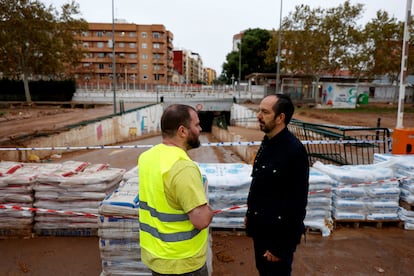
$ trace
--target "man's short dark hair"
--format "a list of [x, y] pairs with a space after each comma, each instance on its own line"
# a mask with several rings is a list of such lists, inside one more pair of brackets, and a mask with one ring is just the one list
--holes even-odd
[[189, 128], [191, 123], [191, 117], [190, 110], [197, 111], [192, 107], [187, 105], [179, 104], [174, 104], [167, 107], [164, 111], [161, 117], [161, 129], [163, 137], [171, 137], [175, 135], [179, 127], [182, 125]]
[[276, 103], [274, 104], [272, 108], [276, 116], [282, 113], [286, 114], [285, 115], [285, 123], [287, 126], [290, 122], [294, 112], [294, 107], [293, 103], [291, 99], [288, 95], [277, 93], [279, 94], [275, 94], [275, 95], [278, 99]]

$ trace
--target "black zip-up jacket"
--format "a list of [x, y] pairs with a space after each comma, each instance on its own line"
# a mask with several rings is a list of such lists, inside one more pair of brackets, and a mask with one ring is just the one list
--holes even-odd
[[246, 230], [248, 235], [253, 237], [264, 239], [269, 245], [269, 249], [271, 253], [279, 257], [286, 256], [285, 252], [294, 251], [304, 232], [304, 226], [303, 221], [305, 217], [309, 185], [309, 164], [307, 152], [303, 144], [286, 128], [269, 140], [266, 135], [262, 142], [254, 162], [252, 174], [252, 181], [247, 202], [248, 208], [246, 216], [247, 220]]

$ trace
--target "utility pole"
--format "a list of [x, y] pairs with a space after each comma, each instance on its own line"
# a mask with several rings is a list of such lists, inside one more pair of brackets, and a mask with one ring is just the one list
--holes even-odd
[[404, 25], [403, 44], [402, 50], [401, 65], [400, 79], [399, 94], [399, 100], [397, 120], [397, 124], [396, 128], [403, 128], [403, 115], [404, 109], [405, 91], [407, 71], [408, 52], [409, 42], [410, 31], [409, 31], [411, 20], [411, 14], [412, 0], [407, 0], [406, 5], [406, 17]]
[[279, 93], [280, 79], [280, 64], [281, 46], [281, 34], [282, 18], [282, 14], [283, 0], [280, 0], [280, 12], [278, 37], [278, 41], [277, 60], [277, 64], [276, 81], [276, 85], [275, 90], [277, 95]]
[[112, 0], [112, 64], [113, 90], [113, 102], [114, 114], [118, 113], [117, 112], [116, 101], [116, 71], [115, 52], [115, 30], [114, 11], [114, 0]]

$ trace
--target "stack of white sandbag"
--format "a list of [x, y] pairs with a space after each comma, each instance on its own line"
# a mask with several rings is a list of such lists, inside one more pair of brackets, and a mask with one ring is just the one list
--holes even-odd
[[394, 165], [396, 175], [400, 180], [401, 195], [400, 196], [401, 200], [409, 205], [414, 205], [414, 156], [407, 156], [405, 157], [400, 157], [396, 158], [396, 161]]
[[316, 162], [312, 167], [328, 175], [332, 178], [337, 181], [333, 194], [333, 216], [335, 220], [380, 221], [394, 221], [399, 220], [398, 212], [399, 204], [399, 195], [400, 193], [398, 180], [394, 177], [394, 172], [389, 161], [368, 165], [346, 165], [342, 166], [330, 165], [325, 165], [320, 162]]
[[404, 229], [409, 230], [414, 230], [414, 155], [406, 155], [402, 156], [397, 156], [394, 167], [397, 176], [400, 180], [400, 188], [401, 192], [400, 197], [400, 208], [398, 213], [400, 218], [404, 223]]
[[309, 183], [309, 187], [308, 202], [306, 210], [306, 215], [304, 223], [308, 228], [321, 230], [322, 236], [329, 236], [331, 232], [333, 226], [332, 219], [332, 190], [333, 186], [336, 186], [336, 181], [326, 174], [319, 171], [314, 168], [310, 168]]
[[115, 191], [102, 201], [99, 207], [99, 227], [98, 231], [100, 252], [102, 263], [102, 269], [101, 276], [110, 275], [151, 275], [150, 271], [141, 261], [141, 256], [139, 238], [139, 228], [138, 213], [139, 201], [138, 197], [139, 185], [137, 166], [126, 173], [120, 185]]
[[[246, 211], [246, 206], [247, 198], [251, 181], [251, 176], [252, 166], [247, 164], [231, 163], [200, 163], [199, 166], [202, 174], [207, 178], [208, 186], [208, 196], [210, 205], [215, 210], [224, 212], [219, 212], [215, 215], [211, 224], [211, 227], [224, 228], [244, 228], [244, 218]], [[226, 210], [227, 208], [231, 208], [235, 206], [234, 210]]]
[[98, 208], [101, 201], [113, 191], [119, 184], [125, 172], [124, 169], [111, 168], [106, 164], [90, 164], [86, 162], [74, 161], [67, 161], [62, 163], [59, 169], [49, 173], [39, 175], [36, 182], [33, 187], [35, 192], [35, 198], [34, 207], [53, 211], [48, 212], [36, 211], [34, 230], [38, 235], [60, 235], [87, 236], [96, 235], [98, 226]]
[[29, 163], [7, 162], [0, 162], [0, 204], [3, 204], [14, 207], [11, 209], [0, 209], [0, 227], [2, 235], [30, 236], [32, 232], [32, 226], [34, 215], [33, 211], [29, 209], [33, 207], [34, 196], [33, 191], [33, 184], [37, 181], [37, 177], [40, 175], [52, 172], [60, 168], [60, 164]]
[[[15, 205], [26, 207], [32, 207], [33, 199], [31, 184], [32, 179], [26, 181], [15, 185], [13, 174], [18, 170], [23, 167], [23, 163], [1, 161], [0, 164], [0, 204]], [[0, 236], [7, 235], [18, 235], [22, 234], [26, 235], [30, 235], [31, 231], [31, 225], [33, 218], [32, 212], [23, 210], [7, 209], [0, 209]]]
[[414, 155], [404, 155], [382, 154], [374, 154], [374, 162], [380, 162], [386, 160], [393, 160], [393, 166], [396, 176], [399, 180], [400, 184], [400, 207], [398, 212], [400, 220], [404, 222], [404, 229], [409, 230], [414, 230], [414, 164]]

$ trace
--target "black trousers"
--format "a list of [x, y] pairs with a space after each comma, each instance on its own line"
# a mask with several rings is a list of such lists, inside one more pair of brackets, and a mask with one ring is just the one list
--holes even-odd
[[267, 242], [259, 237], [253, 237], [255, 256], [256, 267], [259, 272], [260, 276], [290, 276], [292, 271], [292, 266], [294, 253], [297, 248], [293, 248], [287, 253], [287, 257], [277, 262], [270, 262], [263, 256], [268, 248], [268, 242]]

